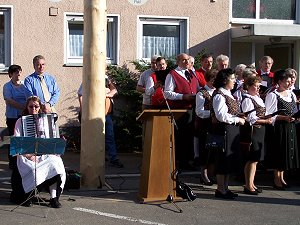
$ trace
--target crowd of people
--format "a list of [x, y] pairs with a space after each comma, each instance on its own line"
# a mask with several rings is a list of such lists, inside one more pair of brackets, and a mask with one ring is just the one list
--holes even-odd
[[[56, 113], [54, 106], [58, 101], [60, 92], [55, 79], [49, 74], [45, 72], [45, 57], [38, 55], [33, 58], [33, 65], [35, 72], [25, 78], [24, 83], [21, 79], [22, 69], [20, 65], [11, 65], [8, 70], [10, 81], [3, 86], [3, 95], [6, 105], [6, 123], [9, 131], [9, 135], [18, 137], [26, 135], [23, 128], [22, 116], [33, 115], [44, 113]], [[50, 195], [50, 206], [53, 208], [61, 208], [59, 198], [64, 186], [66, 179], [66, 175], [63, 161], [59, 155], [51, 154], [38, 155], [32, 152], [24, 154], [10, 155], [10, 151], [8, 151], [9, 161], [9, 166], [12, 170], [11, 182], [12, 190], [10, 200], [15, 203], [21, 204], [25, 206], [30, 206], [36, 190], [47, 190]], [[59, 133], [55, 131], [55, 137], [59, 137]], [[52, 128], [57, 129], [55, 124]]]
[[[265, 165], [274, 170], [274, 188], [278, 190], [284, 190], [289, 187], [285, 174], [288, 170], [299, 169], [299, 156], [297, 130], [299, 117], [298, 108], [299, 99], [296, 95], [295, 82], [297, 78], [297, 72], [290, 68], [270, 72], [274, 61], [270, 56], [264, 56], [260, 61], [260, 66], [257, 71], [252, 65], [239, 64], [233, 69], [229, 68], [229, 57], [225, 55], [218, 55], [215, 60], [215, 68], [213, 68], [214, 60], [212, 54], [204, 54], [201, 58], [201, 68], [197, 70], [194, 67], [195, 59], [190, 55], [183, 53], [176, 56], [176, 69], [169, 69], [165, 58], [160, 56], [152, 56], [151, 61], [151, 68], [142, 73], [138, 82], [136, 90], [143, 93], [143, 109], [155, 108], [162, 109], [169, 105], [171, 109], [185, 109], [186, 113], [176, 119], [175, 142], [176, 167], [185, 170], [193, 170], [199, 166], [202, 184], [211, 186], [216, 182], [215, 198], [233, 199], [239, 195], [229, 190], [229, 175], [244, 172], [244, 194], [257, 195], [263, 190], [255, 185], [256, 168], [259, 162], [264, 161]], [[6, 122], [10, 136], [23, 136], [21, 121], [21, 116], [43, 113], [56, 113], [55, 106], [59, 99], [60, 91], [55, 79], [45, 71], [45, 57], [38, 55], [33, 58], [34, 72], [26, 77], [23, 83], [21, 79], [22, 69], [20, 65], [10, 65], [8, 72], [10, 79], [3, 87], [3, 94], [6, 105]], [[9, 154], [9, 165], [12, 170], [12, 186], [11, 201], [29, 206], [31, 202], [26, 200], [33, 189], [36, 181], [34, 175], [34, 167], [38, 162], [41, 172], [47, 170], [47, 176], [41, 176], [36, 184], [39, 189], [46, 188], [50, 194], [50, 206], [54, 208], [61, 208], [59, 197], [65, 184], [66, 176], [62, 159], [57, 155], [43, 155], [39, 156], [32, 154], [20, 155], [13, 157]], [[113, 111], [113, 98], [117, 93], [117, 89], [107, 76], [106, 81], [106, 135], [105, 142], [110, 164], [122, 169], [123, 165], [118, 159], [111, 115]], [[221, 145], [213, 149], [207, 147], [209, 135], [221, 139]], [[82, 107], [82, 85], [77, 92], [81, 111]]]
[[[6, 105], [6, 122], [8, 130], [10, 136], [25, 136], [27, 135], [23, 128], [22, 116], [38, 114], [56, 114], [55, 106], [59, 99], [60, 91], [56, 81], [54, 77], [46, 72], [46, 64], [45, 59], [42, 55], [38, 55], [33, 58], [34, 72], [27, 76], [22, 82], [22, 68], [18, 65], [11, 65], [8, 70], [10, 81], [3, 86], [3, 95]], [[47, 154], [41, 155], [36, 155], [31, 153], [12, 156], [8, 150], [9, 166], [12, 171], [12, 191], [10, 197], [11, 201], [26, 206], [30, 206], [32, 202], [33, 189], [42, 190], [46, 189], [50, 194], [50, 206], [54, 208], [61, 208], [59, 197], [62, 191], [66, 181], [66, 174], [63, 162], [60, 156]], [[124, 168], [117, 156], [117, 149], [115, 141], [112, 117], [113, 107], [113, 97], [117, 94], [117, 90], [113, 83], [106, 76], [106, 109], [105, 126], [106, 130], [105, 143], [106, 151], [108, 155], [110, 165], [119, 168]], [[82, 85], [78, 91], [78, 96], [80, 108], [79, 117], [79, 121], [81, 121], [82, 98]], [[55, 132], [53, 137], [60, 138], [58, 127], [55, 122], [54, 126]], [[35, 168], [38, 168], [37, 173], [35, 176]]]
[[[242, 173], [244, 178], [244, 194], [257, 195], [263, 190], [255, 185], [255, 176], [258, 163], [263, 161], [265, 166], [274, 170], [274, 188], [278, 190], [284, 190], [289, 187], [285, 175], [286, 171], [299, 169], [299, 153], [296, 134], [299, 118], [298, 108], [299, 98], [295, 89], [295, 82], [298, 73], [292, 68], [283, 69], [272, 72], [273, 59], [269, 56], [261, 57], [258, 70], [252, 65], [239, 64], [233, 69], [229, 68], [229, 57], [221, 54], [215, 58], [215, 68], [212, 68], [214, 60], [212, 54], [204, 54], [201, 58], [201, 68], [197, 70], [194, 67], [194, 58], [183, 52], [176, 57], [176, 68], [169, 71], [165, 58], [158, 56], [151, 57], [151, 68], [143, 73], [138, 81], [137, 90], [143, 93], [143, 109], [147, 108], [160, 109], [166, 108], [166, 101], [171, 109], [186, 109], [186, 113], [175, 121], [179, 129], [175, 129], [175, 145], [176, 167], [185, 170], [194, 170], [200, 167], [201, 181], [204, 185], [218, 184], [215, 193], [215, 198], [234, 199], [239, 195], [229, 190], [229, 175], [234, 174], [238, 175]], [[208, 148], [211, 137], [218, 138], [219, 145], [215, 148]]]

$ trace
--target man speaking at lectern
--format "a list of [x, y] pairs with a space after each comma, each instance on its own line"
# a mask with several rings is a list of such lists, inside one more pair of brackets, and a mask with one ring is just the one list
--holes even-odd
[[189, 64], [189, 55], [181, 52], [176, 58], [177, 67], [168, 74], [166, 78], [164, 92], [166, 99], [167, 99], [171, 109], [186, 109], [189, 111], [175, 121], [178, 127], [178, 131], [175, 127], [175, 155], [180, 169], [193, 170], [194, 168], [189, 164], [189, 160], [193, 158], [193, 121], [192, 116], [193, 108], [195, 104], [195, 98], [198, 88], [199, 90], [198, 80], [188, 68]]

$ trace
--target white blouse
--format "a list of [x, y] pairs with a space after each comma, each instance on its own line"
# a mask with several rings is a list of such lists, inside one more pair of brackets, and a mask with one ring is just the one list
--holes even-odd
[[[254, 105], [251, 99], [253, 99], [259, 106], [264, 107], [265, 107], [265, 105], [262, 99], [258, 96], [257, 95], [253, 96], [249, 94], [243, 94], [248, 98], [245, 98], [242, 102], [242, 110], [243, 112], [247, 112], [253, 109], [254, 109]], [[260, 118], [256, 116], [256, 111], [249, 113], [246, 120], [252, 125]]]
[[[205, 98], [202, 93], [203, 92], [198, 92], [196, 96], [196, 104], [195, 111], [197, 116], [203, 119], [211, 117], [210, 116], [210, 110], [205, 110], [204, 107], [205, 102]], [[213, 92], [214, 92], [215, 88], [211, 89], [206, 84], [204, 87], [207, 91], [210, 96], [212, 96]]]
[[[283, 96], [276, 90], [273, 92], [271, 92], [267, 94], [265, 101], [266, 111], [266, 115], [272, 114], [278, 110], [277, 105], [278, 104], [277, 95], [285, 101], [288, 102], [292, 102], [293, 98], [296, 103], [296, 98], [295, 94], [291, 91], [287, 91], [287, 96]], [[272, 116], [273, 126], [275, 122], [277, 116], [274, 116], [273, 118]], [[293, 113], [296, 113], [297, 111], [297, 109], [296, 106]]]
[[[233, 115], [228, 113], [228, 106], [227, 108], [225, 97], [219, 94], [216, 94], [213, 99], [213, 107], [216, 117], [218, 121], [230, 124], [235, 124], [239, 123], [239, 117]], [[225, 95], [230, 97], [230, 98], [234, 99], [234, 98], [231, 93], [230, 90], [227, 90], [223, 88], [218, 89]]]

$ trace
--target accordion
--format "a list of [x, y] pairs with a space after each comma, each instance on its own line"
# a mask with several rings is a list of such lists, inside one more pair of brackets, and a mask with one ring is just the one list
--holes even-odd
[[37, 114], [22, 116], [22, 124], [23, 136], [26, 137], [30, 137], [49, 138], [54, 138], [59, 137], [58, 129], [57, 128], [55, 123], [57, 119], [58, 118], [56, 113], [53, 113], [49, 114]]

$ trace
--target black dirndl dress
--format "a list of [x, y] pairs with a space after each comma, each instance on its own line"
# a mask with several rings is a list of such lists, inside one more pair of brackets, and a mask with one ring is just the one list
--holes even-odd
[[[269, 138], [267, 155], [269, 167], [281, 171], [299, 168], [299, 153], [298, 149], [297, 140], [296, 127], [294, 122], [289, 123], [285, 121], [276, 121], [273, 130], [273, 137]], [[286, 115], [291, 116], [294, 108], [296, 106], [295, 101], [289, 102], [285, 101], [277, 95], [278, 102], [277, 107], [279, 109], [287, 109], [280, 115]]]
[[[215, 170], [216, 174], [221, 175], [225, 175], [235, 173], [240, 173], [242, 169], [242, 164], [240, 146], [240, 129], [238, 124], [229, 124], [222, 122], [218, 121], [218, 122], [212, 124], [212, 133], [218, 134], [220, 135], [224, 135], [225, 141], [225, 145], [223, 150], [218, 150], [215, 155]], [[228, 96], [226, 96], [221, 92], [217, 91], [212, 95], [217, 94], [221, 94], [225, 99], [226, 104], [228, 108], [228, 113], [234, 115], [238, 112], [238, 106], [239, 108], [238, 102]], [[212, 110], [212, 121], [216, 121], [214, 110]]]
[[[265, 130], [266, 130], [264, 125], [255, 125], [249, 126], [251, 125], [247, 122], [248, 123], [242, 126], [241, 125], [241, 130], [247, 128], [245, 129], [249, 129], [243, 134], [247, 136], [248, 137], [241, 137], [241, 141], [242, 143], [242, 139], [250, 140], [251, 146], [250, 144], [250, 148], [246, 149], [243, 153], [244, 157], [246, 161], [255, 162], [263, 161], [264, 160], [265, 152]], [[245, 96], [243, 99], [249, 98], [252, 102], [254, 106], [256, 113], [256, 117], [261, 117], [265, 116], [266, 108], [262, 106], [261, 106], [252, 98]]]

